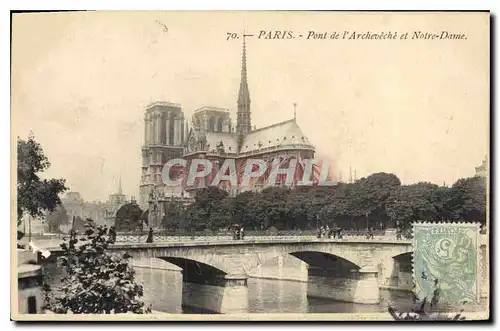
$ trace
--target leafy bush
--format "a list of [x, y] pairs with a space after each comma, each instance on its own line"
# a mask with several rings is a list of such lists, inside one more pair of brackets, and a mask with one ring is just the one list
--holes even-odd
[[91, 219], [87, 219], [85, 234], [79, 239], [72, 229], [69, 239], [64, 241], [61, 246], [64, 251], [61, 265], [67, 270], [61, 281], [61, 285], [56, 294], [52, 290], [48, 284], [44, 284], [46, 308], [55, 313], [96, 314], [126, 313], [130, 312], [138, 314], [148, 313], [152, 310], [146, 307], [141, 298], [143, 294], [143, 287], [135, 283], [135, 273], [129, 262], [131, 256], [126, 253], [111, 253], [108, 248], [113, 242], [113, 237], [108, 235], [107, 228], [102, 226], [96, 227]]

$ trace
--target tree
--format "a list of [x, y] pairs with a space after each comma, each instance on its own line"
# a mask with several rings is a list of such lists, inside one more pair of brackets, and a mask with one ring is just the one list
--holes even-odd
[[264, 224], [264, 228], [274, 227], [278, 229], [283, 229], [287, 228], [287, 221], [286, 223], [287, 211], [286, 200], [287, 200], [291, 191], [288, 187], [270, 187], [265, 189], [261, 191], [262, 196], [260, 212], [266, 216], [262, 217], [265, 219]]
[[60, 204], [53, 212], [49, 212], [46, 217], [45, 221], [47, 225], [48, 229], [48, 232], [52, 233], [56, 233], [60, 232], [60, 227], [61, 225], [65, 225], [69, 223], [69, 217], [65, 208], [63, 204]]
[[436, 189], [433, 193], [431, 198], [436, 210], [438, 216], [438, 220], [447, 221], [451, 219], [451, 214], [452, 212], [450, 203], [451, 201], [453, 188], [442, 186]]
[[320, 224], [318, 223], [330, 222], [325, 219], [326, 214], [320, 212], [324, 207], [332, 202], [334, 196], [344, 196], [346, 184], [339, 183], [334, 186], [314, 186], [300, 189], [304, 197], [304, 203], [307, 213], [306, 220], [308, 228], [312, 229], [317, 228]]
[[40, 179], [39, 174], [50, 167], [50, 163], [48, 159], [44, 154], [43, 150], [40, 144], [36, 142], [31, 133], [27, 141], [18, 138], [17, 143], [17, 222], [18, 226], [22, 221], [23, 216], [27, 214], [34, 218], [43, 216], [46, 211], [52, 212], [62, 203], [58, 195], [68, 189], [65, 186], [65, 180], [61, 179]]
[[301, 192], [297, 190], [292, 190], [288, 196], [285, 202], [286, 216], [286, 229], [301, 229], [306, 230], [307, 228], [308, 201], [309, 195]]
[[117, 210], [115, 221], [115, 226], [117, 231], [121, 231], [126, 232], [135, 231], [142, 226], [143, 211], [136, 203], [132, 202], [124, 205]]
[[411, 195], [407, 186], [400, 186], [391, 194], [386, 203], [386, 212], [389, 217], [393, 220], [393, 224], [399, 224], [400, 228], [408, 229], [411, 223], [414, 219], [414, 215]]
[[[189, 225], [192, 229], [199, 230], [209, 229], [216, 230], [220, 227], [228, 226], [231, 221], [232, 217], [230, 208], [231, 204], [229, 201], [228, 192], [216, 187], [209, 187], [198, 190], [196, 194], [194, 203], [189, 206], [188, 209], [187, 217]], [[221, 220], [218, 218], [224, 218]]]
[[256, 218], [252, 214], [253, 209], [252, 205], [254, 205], [256, 201], [260, 197], [260, 193], [251, 191], [246, 191], [239, 194], [234, 197], [233, 208], [233, 216], [236, 223], [243, 223], [246, 228], [260, 228], [260, 222], [255, 222]]
[[[264, 229], [267, 221], [266, 208], [267, 203], [261, 193], [255, 192], [247, 192], [250, 193], [249, 198], [250, 198], [245, 208], [247, 209], [241, 210], [239, 206], [236, 201], [234, 209], [236, 214], [241, 211], [242, 215], [234, 219], [238, 222], [242, 222], [246, 228], [260, 230]], [[247, 193], [246, 192], [239, 194], [241, 195]]]
[[86, 223], [90, 222], [94, 222], [93, 220], [89, 219], [85, 220], [79, 216], [77, 216], [73, 219], [75, 220], [71, 220], [71, 229], [75, 231], [78, 234], [82, 234], [85, 232], [86, 228]]
[[366, 226], [373, 226], [380, 222], [387, 222], [389, 218], [386, 212], [385, 205], [392, 192], [402, 184], [396, 175], [381, 172], [373, 174], [365, 178], [360, 179], [353, 185], [352, 206], [356, 208], [357, 216], [364, 217], [366, 221]]
[[414, 220], [429, 221], [434, 221], [439, 219], [437, 206], [434, 198], [436, 195], [436, 190], [438, 189], [438, 185], [426, 182], [421, 182], [407, 186], [409, 190], [414, 216]]
[[404, 229], [408, 230], [412, 222], [419, 221], [435, 221], [443, 219], [442, 213], [445, 211], [446, 197], [444, 188], [437, 187], [438, 185], [426, 182], [419, 182], [419, 183], [398, 187], [390, 196], [386, 204], [386, 212], [393, 221], [398, 222]]
[[340, 197], [333, 197], [331, 202], [323, 206], [318, 214], [318, 218], [322, 224], [332, 226], [334, 225], [339, 226], [344, 229], [350, 228], [352, 225], [351, 221], [352, 219], [352, 215], [350, 212], [350, 204], [348, 198]]
[[452, 219], [472, 222], [477, 221], [485, 225], [486, 219], [486, 181], [483, 177], [475, 176], [477, 177], [463, 178], [456, 181], [452, 187], [451, 197], [449, 203], [449, 207], [451, 210], [451, 215]]
[[71, 231], [70, 238], [61, 244], [64, 254], [61, 258], [63, 266], [66, 270], [66, 274], [61, 280], [61, 286], [57, 291], [61, 293], [55, 297], [50, 286], [44, 284], [47, 308], [55, 313], [96, 314], [124, 313], [131, 312], [138, 314], [150, 312], [150, 308], [145, 308], [145, 304], [141, 299], [143, 292], [142, 286], [135, 283], [135, 272], [129, 262], [131, 257], [126, 253], [112, 253], [108, 250], [112, 240], [107, 234], [107, 228], [102, 226], [96, 227], [91, 219], [87, 219], [85, 235], [78, 239], [76, 231]]
[[175, 230], [179, 229], [180, 227], [184, 225], [187, 216], [185, 208], [182, 201], [172, 199], [165, 205], [165, 214], [162, 220], [162, 226], [164, 229]]
[[219, 229], [226, 228], [233, 223], [233, 214], [234, 202], [231, 197], [227, 196], [227, 197], [220, 201], [220, 202], [211, 208], [209, 219], [208, 228], [213, 231], [218, 231]]
[[193, 204], [188, 208], [187, 215], [187, 219], [188, 229], [192, 231], [194, 231], [198, 230], [198, 231], [206, 229], [208, 225], [207, 217], [207, 213], [205, 209], [200, 208]]

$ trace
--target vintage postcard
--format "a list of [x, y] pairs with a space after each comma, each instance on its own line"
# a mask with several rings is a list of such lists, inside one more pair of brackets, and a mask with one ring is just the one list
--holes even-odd
[[328, 12], [286, 11], [264, 12], [36, 12], [12, 14], [11, 108], [12, 122], [12, 190], [12, 320], [303, 320], [358, 321], [486, 320], [490, 318], [489, 206], [490, 90], [490, 12]]

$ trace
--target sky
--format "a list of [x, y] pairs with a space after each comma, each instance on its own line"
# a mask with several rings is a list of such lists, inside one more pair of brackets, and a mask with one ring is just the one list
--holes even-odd
[[[43, 176], [65, 178], [70, 191], [79, 191], [85, 200], [106, 200], [109, 194], [116, 192], [120, 175], [125, 195], [138, 197], [141, 168], [141, 147], [144, 137], [144, 112], [147, 104], [156, 100], [180, 103], [186, 116], [190, 117], [194, 109], [207, 105], [229, 108], [235, 124], [241, 61], [241, 38], [227, 40], [228, 33], [255, 35], [247, 38], [248, 81], [251, 99], [252, 122], [257, 128], [293, 118], [293, 103], [297, 103], [297, 121], [303, 132], [316, 147], [317, 157], [332, 159], [335, 173], [347, 180], [350, 166], [358, 178], [378, 172], [395, 173], [405, 185], [422, 181], [450, 185], [459, 178], [472, 176], [489, 151], [489, 13], [443, 13], [255, 12], [90, 12], [86, 13], [51, 13], [15, 14], [12, 27], [12, 135], [26, 139], [31, 130], [52, 164]], [[344, 32], [397, 32], [399, 37], [402, 33], [417, 31], [435, 33], [465, 33], [467, 40], [359, 40], [305, 39], [311, 30], [320, 33]], [[259, 31], [292, 31], [296, 39], [258, 39]]]

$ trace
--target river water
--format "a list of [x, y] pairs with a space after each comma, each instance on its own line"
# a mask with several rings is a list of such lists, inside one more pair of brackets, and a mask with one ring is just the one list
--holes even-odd
[[[362, 313], [387, 312], [388, 304], [400, 311], [410, 311], [416, 306], [412, 303], [410, 291], [380, 289], [380, 303], [374, 305], [349, 303], [325, 299], [307, 297], [307, 282], [284, 280], [274, 280], [259, 278], [248, 278], [248, 313]], [[151, 305], [154, 311], [170, 313], [207, 313], [205, 312], [182, 306], [182, 275], [180, 271], [140, 267], [136, 269], [136, 281], [144, 286], [144, 295], [143, 299], [147, 305]], [[49, 275], [48, 282], [53, 288], [57, 288], [60, 284], [59, 280], [61, 275], [62, 269], [53, 264], [45, 266], [45, 274]], [[481, 306], [465, 307], [466, 311], [479, 311], [483, 309], [486, 303], [482, 300]]]
[[[381, 290], [381, 302], [377, 305], [369, 305], [348, 303], [324, 299], [307, 297], [307, 283], [298, 281], [276, 280], [249, 278], [248, 283], [248, 313], [355, 313], [386, 312], [388, 304], [400, 309], [408, 311], [412, 306], [410, 293], [403, 291], [393, 291]], [[137, 268], [136, 281], [144, 284], [144, 301], [152, 306], [153, 310], [171, 313], [204, 313], [187, 307], [182, 307], [182, 276], [180, 272], [176, 271], [142, 268]]]

